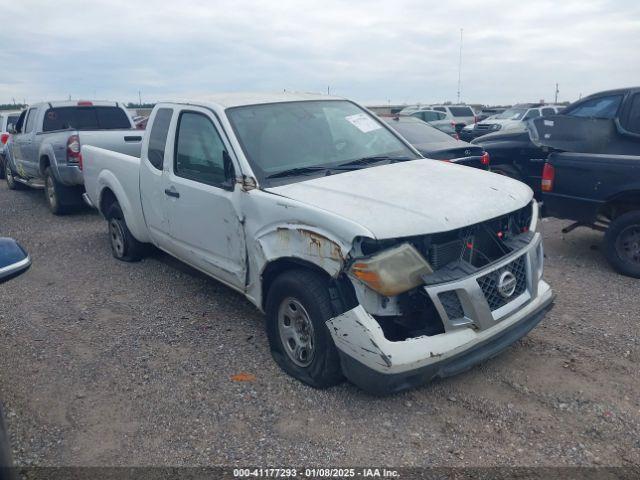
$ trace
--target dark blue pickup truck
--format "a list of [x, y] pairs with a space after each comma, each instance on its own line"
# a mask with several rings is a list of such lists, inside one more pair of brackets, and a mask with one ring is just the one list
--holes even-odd
[[551, 152], [544, 167], [541, 184], [544, 215], [573, 220], [573, 224], [564, 229], [565, 234], [581, 225], [605, 232], [604, 243], [604, 252], [611, 265], [620, 273], [640, 279], [640, 87], [602, 92], [589, 96], [571, 106], [572, 115], [560, 115], [536, 119], [530, 126], [530, 136], [534, 144], [549, 148]]

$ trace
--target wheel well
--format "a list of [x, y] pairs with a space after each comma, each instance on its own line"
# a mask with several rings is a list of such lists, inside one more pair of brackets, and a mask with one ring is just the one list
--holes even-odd
[[297, 269], [304, 269], [316, 272], [323, 276], [329, 283], [331, 297], [336, 311], [344, 311], [348, 308], [353, 308], [357, 303], [355, 291], [350, 281], [342, 274], [337, 278], [332, 278], [327, 272], [317, 265], [302, 259], [291, 257], [280, 258], [267, 264], [263, 271], [261, 276], [262, 284], [262, 305], [263, 311], [266, 307], [266, 300], [271, 286], [276, 278], [281, 274], [287, 271]]
[[117, 198], [110, 188], [105, 188], [102, 193], [100, 199], [99, 210], [105, 217], [107, 213], [110, 206], [117, 202]]
[[614, 219], [623, 214], [631, 211], [640, 210], [640, 191], [629, 191], [618, 195], [611, 199], [603, 206], [601, 208], [599, 213], [611, 219]]
[[40, 157], [39, 164], [41, 174], [45, 175], [44, 174], [45, 169], [50, 166], [50, 160], [48, 156], [44, 155]]

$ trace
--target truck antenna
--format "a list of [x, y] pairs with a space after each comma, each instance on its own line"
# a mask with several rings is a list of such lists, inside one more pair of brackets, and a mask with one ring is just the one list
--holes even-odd
[[457, 100], [458, 105], [460, 103], [461, 93], [461, 78], [462, 60], [463, 38], [463, 28], [461, 28], [460, 31], [460, 43], [459, 58], [458, 79]]

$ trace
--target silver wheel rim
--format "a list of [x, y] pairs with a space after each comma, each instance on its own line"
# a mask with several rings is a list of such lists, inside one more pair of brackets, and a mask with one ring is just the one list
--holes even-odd
[[617, 238], [616, 245], [616, 249], [619, 256], [624, 259], [640, 265], [640, 225], [631, 225], [624, 229]]
[[46, 192], [48, 201], [51, 207], [55, 208], [57, 202], [55, 194], [55, 189], [53, 183], [53, 182], [50, 176], [46, 176]]
[[109, 223], [109, 231], [111, 244], [113, 249], [117, 256], [117, 257], [121, 258], [124, 254], [124, 233], [120, 224], [117, 219], [111, 219]]
[[13, 177], [12, 172], [8, 164], [5, 167], [5, 177], [7, 181], [7, 183], [11, 186], [13, 186], [14, 181]]
[[307, 367], [312, 363], [315, 350], [313, 325], [310, 317], [308, 313], [301, 303], [296, 299], [292, 297], [287, 297], [282, 302], [278, 311], [278, 329], [281, 342], [286, 353], [293, 363], [301, 367]]

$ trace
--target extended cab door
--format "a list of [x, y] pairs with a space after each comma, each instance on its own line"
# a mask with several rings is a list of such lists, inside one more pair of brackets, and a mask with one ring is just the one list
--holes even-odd
[[168, 209], [169, 205], [167, 197], [164, 192], [168, 185], [168, 176], [172, 168], [173, 150], [173, 143], [169, 138], [169, 132], [174, 121], [174, 108], [163, 107], [158, 109], [149, 120], [148, 129], [148, 144], [142, 148], [140, 171], [140, 195], [143, 212], [147, 228], [154, 244], [166, 250], [171, 248], [171, 240]]
[[17, 172], [20, 176], [26, 178], [38, 176], [38, 169], [34, 167], [34, 162], [32, 157], [36, 156], [35, 149], [35, 130], [37, 114], [37, 108], [33, 107], [28, 110], [20, 133], [16, 134], [13, 140], [14, 144], [13, 152], [13, 158]]
[[172, 167], [167, 176], [168, 183], [164, 192], [168, 200], [167, 211], [173, 245], [171, 249], [175, 255], [226, 283], [241, 289], [245, 286], [246, 262], [246, 253], [244, 233], [240, 212], [236, 209], [236, 196], [243, 194], [236, 189], [233, 161], [230, 155], [231, 149], [215, 115], [207, 109], [195, 107], [180, 110], [176, 122]]

